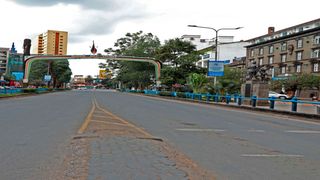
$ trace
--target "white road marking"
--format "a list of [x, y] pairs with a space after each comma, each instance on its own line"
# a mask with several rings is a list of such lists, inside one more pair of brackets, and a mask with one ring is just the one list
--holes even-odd
[[178, 131], [183, 131], [198, 132], [223, 132], [226, 130], [222, 129], [175, 129]]
[[320, 131], [305, 130], [288, 130], [284, 132], [290, 133], [294, 133], [309, 134], [320, 134]]
[[263, 133], [266, 131], [264, 130], [259, 130], [251, 129], [253, 130], [248, 130], [248, 132], [252, 132]]
[[296, 158], [300, 158], [304, 157], [303, 155], [287, 154], [243, 154], [240, 156], [245, 157], [289, 157]]

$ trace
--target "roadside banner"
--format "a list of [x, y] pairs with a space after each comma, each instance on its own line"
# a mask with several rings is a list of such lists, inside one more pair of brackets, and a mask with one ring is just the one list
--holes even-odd
[[225, 62], [223, 61], [213, 61], [209, 60], [208, 63], [208, 76], [224, 76], [224, 66]]

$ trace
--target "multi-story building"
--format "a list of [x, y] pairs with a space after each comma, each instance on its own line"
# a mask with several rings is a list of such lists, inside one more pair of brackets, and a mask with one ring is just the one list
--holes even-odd
[[[246, 55], [246, 50], [245, 46], [246, 46], [250, 43], [243, 41], [234, 41], [234, 37], [232, 36], [219, 36], [218, 39], [218, 52], [217, 54], [218, 60], [222, 60], [226, 61], [227, 59], [231, 64], [233, 60], [233, 59], [238, 57], [242, 57]], [[201, 39], [201, 35], [184, 35], [180, 38], [183, 40], [188, 41], [192, 44], [196, 46], [197, 51], [199, 51], [203, 54], [198, 62], [196, 62], [196, 65], [200, 67], [207, 67], [207, 64], [208, 60], [214, 60], [216, 51], [215, 42], [215, 38], [213, 39]]]
[[241, 70], [245, 70], [246, 68], [246, 57], [237, 57], [233, 59], [232, 63], [228, 64], [228, 67]]
[[[290, 76], [294, 74], [307, 73], [312, 73], [320, 76], [319, 64], [320, 66], [320, 19], [316, 19], [302, 24], [297, 25], [277, 31], [275, 31], [273, 26], [268, 28], [268, 34], [248, 40], [251, 44], [247, 46], [247, 55], [246, 65], [249, 66], [255, 60], [257, 65], [268, 65], [270, 74], [271, 74], [273, 80]], [[312, 90], [308, 91], [304, 91], [300, 93], [300, 97], [308, 97], [315, 94], [319, 94], [319, 91]]]
[[57, 55], [66, 55], [67, 53], [68, 36], [68, 32], [62, 31], [48, 30], [48, 31], [39, 35], [33, 40], [32, 49], [32, 53], [35, 54]]
[[289, 76], [295, 73], [314, 73], [319, 74], [320, 56], [320, 18], [312, 21], [301, 24], [277, 31], [274, 31], [274, 27], [268, 27], [268, 34], [248, 40], [251, 44], [247, 46], [247, 65], [254, 61], [259, 65], [270, 65], [270, 70], [273, 78], [280, 76]]
[[7, 68], [7, 64], [9, 56], [9, 48], [1, 48], [0, 46], [0, 76], [4, 75], [5, 73], [6, 75]]
[[85, 84], [85, 79], [84, 75], [74, 75], [73, 80], [72, 79], [73, 84]]

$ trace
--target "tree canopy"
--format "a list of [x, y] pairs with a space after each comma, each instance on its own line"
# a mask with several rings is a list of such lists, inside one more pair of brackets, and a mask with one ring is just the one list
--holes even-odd
[[[120, 38], [116, 41], [114, 45], [115, 49], [111, 48], [106, 49], [105, 52], [112, 53], [116, 55], [128, 56], [145, 57], [155, 57], [156, 53], [160, 46], [160, 41], [157, 37], [150, 33], [145, 34], [141, 31], [134, 33], [127, 33], [124, 37]], [[107, 64], [100, 64], [100, 67], [107, 68], [120, 68], [117, 78], [117, 80], [122, 82], [127, 88], [133, 87], [142, 89], [152, 83], [150, 78], [155, 76], [154, 71], [154, 65], [149, 63], [139, 62], [120, 62], [116, 63], [113, 61], [107, 60]], [[113, 67], [109, 64], [113, 64]]]
[[164, 45], [160, 47], [156, 57], [164, 64], [161, 73], [161, 80], [162, 84], [169, 86], [176, 84], [187, 84], [187, 79], [190, 73], [205, 73], [206, 69], [198, 67], [194, 64], [200, 59], [200, 57], [196, 50], [195, 46], [190, 43], [191, 42], [184, 41], [178, 38], [174, 39], [166, 40]]
[[[52, 77], [52, 83], [53, 87], [60, 87], [64, 84], [62, 83], [67, 83], [70, 81], [72, 73], [71, 69], [70, 69], [68, 60], [56, 60], [58, 61], [54, 61], [50, 62], [50, 68], [49, 70]], [[31, 84], [33, 84], [37, 86], [43, 85], [46, 83], [42, 80], [44, 80], [44, 76], [48, 74], [48, 61], [37, 61], [33, 63], [32, 64], [29, 79]]]

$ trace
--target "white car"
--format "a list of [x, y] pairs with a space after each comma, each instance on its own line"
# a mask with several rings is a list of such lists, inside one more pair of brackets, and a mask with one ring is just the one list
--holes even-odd
[[273, 91], [269, 91], [269, 95], [268, 96], [269, 98], [274, 97], [281, 99], [288, 99], [288, 96], [285, 94], [281, 94]]

